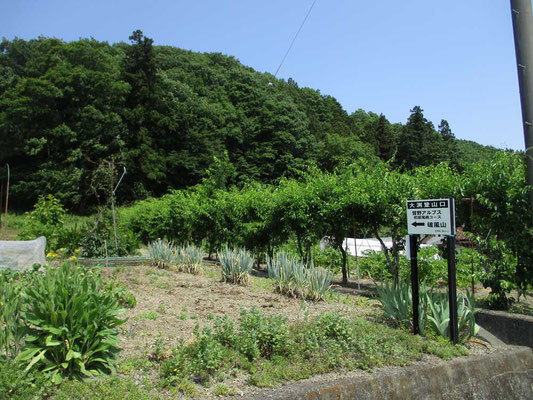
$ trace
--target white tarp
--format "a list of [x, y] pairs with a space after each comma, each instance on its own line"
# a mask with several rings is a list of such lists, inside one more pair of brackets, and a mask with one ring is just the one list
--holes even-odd
[[[344, 242], [343, 246], [350, 255], [360, 257], [367, 257], [369, 251], [379, 252], [383, 251], [380, 241], [375, 238], [368, 238], [360, 239], [346, 238]], [[443, 237], [435, 236], [427, 236], [420, 244], [420, 248], [424, 248], [439, 244], [443, 239]], [[390, 237], [381, 238], [388, 249], [392, 249], [392, 238]], [[405, 254], [408, 259], [409, 257], [409, 239], [407, 235], [405, 240], [406, 251], [401, 251], [400, 254]]]
[[[367, 252], [370, 251], [381, 252], [382, 248], [381, 244], [378, 239], [374, 238], [369, 238], [359, 239], [354, 240], [353, 238], [346, 238], [343, 245], [347, 252], [353, 256], [357, 255], [359, 257], [367, 257]], [[382, 238], [384, 243], [387, 248], [392, 248], [392, 238], [388, 237]]]
[[8, 268], [20, 271], [31, 269], [34, 264], [39, 264], [44, 265], [46, 262], [45, 256], [46, 238], [42, 236], [34, 240], [28, 241], [0, 241], [0, 269], [4, 269]]

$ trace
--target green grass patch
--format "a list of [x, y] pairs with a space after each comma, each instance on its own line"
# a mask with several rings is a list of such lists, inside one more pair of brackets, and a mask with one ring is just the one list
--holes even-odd
[[227, 317], [217, 318], [211, 327], [195, 328], [195, 338], [189, 342], [182, 342], [172, 350], [170, 357], [161, 364], [160, 373], [164, 385], [179, 386], [194, 381], [208, 386], [213, 379], [225, 379], [239, 370], [249, 374], [248, 382], [253, 385], [270, 387], [283, 382], [303, 379], [315, 375], [333, 371], [361, 369], [368, 370], [378, 367], [408, 365], [422, 358], [424, 354], [432, 354], [445, 359], [468, 354], [464, 346], [454, 346], [445, 340], [415, 336], [404, 330], [391, 328], [385, 325], [360, 319], [348, 319], [333, 313], [323, 314], [311, 320], [301, 320], [290, 324], [280, 316], [264, 316], [256, 308], [249, 311], [242, 311], [239, 323], [235, 323]]
[[149, 320], [155, 320], [159, 317], [159, 313], [155, 311], [152, 310], [145, 313], [140, 314], [136, 315], [134, 319], [136, 320], [140, 320], [144, 319]]
[[118, 400], [151, 400], [164, 399], [161, 395], [151, 392], [154, 387], [147, 379], [138, 385], [131, 377], [110, 377], [108, 378], [102, 378], [95, 380], [82, 382], [78, 381], [67, 381], [60, 386], [54, 398], [56, 400], [78, 400], [95, 399]]
[[118, 371], [122, 374], [127, 375], [134, 372], [145, 371], [145, 372], [151, 369], [155, 364], [146, 357], [132, 357], [122, 360], [118, 365]]
[[220, 384], [215, 387], [213, 391], [213, 395], [220, 396], [231, 396], [236, 395], [236, 389], [228, 386], [224, 384]]

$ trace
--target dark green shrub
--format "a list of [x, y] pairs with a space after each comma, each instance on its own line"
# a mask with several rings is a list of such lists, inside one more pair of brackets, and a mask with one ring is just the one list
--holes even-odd
[[200, 329], [197, 324], [194, 331], [195, 339], [190, 343], [186, 344], [182, 341], [178, 346], [173, 349], [169, 358], [161, 366], [161, 374], [165, 384], [172, 384], [177, 385], [191, 378], [200, 382], [205, 382], [217, 372], [222, 372], [230, 365], [231, 351], [217, 340], [217, 338], [210, 329], [206, 328]]
[[285, 318], [277, 315], [273, 316], [264, 316], [255, 308], [249, 311], [241, 310], [239, 335], [237, 346], [239, 351], [247, 357], [251, 361], [260, 357], [269, 359], [275, 355], [286, 356], [290, 354], [293, 344], [289, 332]]
[[59, 200], [51, 194], [45, 197], [40, 195], [32, 211], [26, 214], [27, 218], [18, 237], [23, 240], [31, 240], [41, 236], [45, 236], [47, 240], [47, 251], [52, 250], [57, 248], [57, 244], [59, 233], [63, 226], [66, 216], [66, 212]]
[[392, 277], [385, 256], [383, 252], [368, 252], [366, 257], [359, 257], [358, 260], [359, 269], [361, 276], [371, 277], [377, 280], [391, 279]]
[[25, 344], [17, 360], [24, 362], [27, 370], [35, 369], [51, 373], [53, 383], [59, 383], [65, 377], [90, 377], [114, 371], [113, 362], [118, 351], [116, 327], [123, 323], [117, 316], [123, 312], [114, 294], [104, 290], [104, 285], [100, 277], [95, 273], [73, 264], [65, 263], [59, 268], [47, 268], [45, 274], [33, 280], [32, 285], [25, 290], [27, 309], [23, 314], [29, 333], [25, 338]]
[[115, 244], [114, 232], [113, 227], [112, 217], [109, 211], [103, 211], [103, 215], [99, 216], [95, 221], [89, 223], [90, 228], [80, 244], [82, 249], [81, 255], [84, 257], [105, 257], [107, 252], [107, 257], [122, 256], [126, 256], [132, 254], [138, 249], [139, 245], [138, 236], [133, 231], [129, 230], [122, 226], [117, 226], [117, 243]]
[[[337, 273], [341, 271], [342, 263], [342, 255], [340, 251], [334, 247], [330, 246], [325, 249], [321, 249], [317, 246], [313, 249], [314, 259], [314, 265], [317, 267], [321, 267], [328, 270], [332, 271], [333, 273]], [[351, 255], [349, 262], [353, 263], [353, 258]]]
[[[420, 249], [418, 255], [418, 264], [420, 281], [426, 282], [431, 285], [442, 285], [446, 284], [448, 278], [447, 265], [447, 261], [442, 255], [438, 247], [434, 246]], [[474, 278], [475, 282], [479, 282], [479, 278], [482, 274], [481, 257], [477, 251], [467, 248], [462, 248], [457, 252], [456, 259], [456, 279], [458, 287], [466, 288], [471, 285], [472, 277], [472, 261], [474, 264]], [[358, 260], [361, 275], [368, 276], [380, 281], [387, 280], [392, 278], [383, 252], [369, 252], [367, 257], [360, 257]], [[400, 256], [400, 266], [399, 275], [401, 280], [410, 280], [410, 262], [405, 256]]]

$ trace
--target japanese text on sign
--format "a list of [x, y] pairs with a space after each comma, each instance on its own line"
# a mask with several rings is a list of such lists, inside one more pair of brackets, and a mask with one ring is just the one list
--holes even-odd
[[407, 211], [408, 233], [413, 234], [453, 235], [455, 234], [454, 207], [454, 203], [453, 199], [431, 199], [427, 200], [407, 200]]

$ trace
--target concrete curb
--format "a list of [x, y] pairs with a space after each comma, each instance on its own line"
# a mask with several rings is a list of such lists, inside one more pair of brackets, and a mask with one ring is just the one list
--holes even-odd
[[510, 347], [491, 354], [461, 358], [431, 366], [417, 365], [401, 368], [387, 369], [356, 378], [345, 378], [321, 384], [310, 382], [290, 384], [278, 390], [265, 391], [246, 398], [250, 400], [268, 399], [273, 400], [332, 400], [359, 399], [366, 400], [389, 399], [441, 399], [445, 400], [484, 399], [504, 400], [509, 399], [533, 399], [533, 349], [525, 347]]
[[476, 312], [476, 323], [484, 328], [500, 340], [507, 344], [532, 347], [533, 349], [533, 317], [525, 315], [509, 313], [508, 312], [488, 310], [480, 310]]

